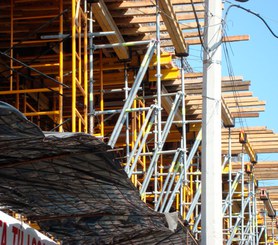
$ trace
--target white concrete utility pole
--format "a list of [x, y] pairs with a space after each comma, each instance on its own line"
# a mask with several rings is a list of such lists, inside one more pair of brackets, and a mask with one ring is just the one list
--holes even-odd
[[222, 25], [222, 0], [206, 0], [205, 5], [206, 11], [203, 49], [204, 47], [203, 86], [203, 97], [202, 132], [203, 136], [202, 147], [202, 193], [201, 208], [202, 218], [201, 222], [202, 226], [201, 237], [201, 245], [223, 245], [222, 224], [222, 184], [221, 161], [221, 53]]

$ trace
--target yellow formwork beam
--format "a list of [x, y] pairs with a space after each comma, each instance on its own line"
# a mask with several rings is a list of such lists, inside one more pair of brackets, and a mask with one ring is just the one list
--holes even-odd
[[[180, 70], [177, 68], [171, 68], [169, 69], [161, 69], [161, 76], [162, 74], [161, 80], [173, 80], [181, 78]], [[151, 82], [155, 82], [157, 79], [156, 74], [156, 70], [150, 70], [149, 73], [149, 81]]]
[[239, 134], [239, 142], [244, 145], [245, 150], [248, 155], [250, 159], [250, 162], [254, 164], [257, 163], [257, 155], [254, 150], [251, 144], [248, 139], [247, 135], [244, 131], [243, 129]]
[[59, 110], [55, 110], [57, 111], [47, 111], [31, 112], [27, 112], [23, 114], [27, 117], [39, 116], [48, 115], [46, 116], [53, 115], [59, 115]]
[[59, 88], [58, 87], [54, 87], [52, 88], [44, 88], [30, 89], [14, 90], [0, 91], [0, 95], [16, 94], [27, 93], [35, 93], [48, 92], [59, 91]]
[[[172, 56], [171, 54], [167, 52], [164, 52], [160, 54], [160, 65], [164, 66], [171, 65], [172, 67]], [[153, 56], [150, 62], [149, 67], [156, 66], [157, 64], [157, 56]], [[142, 58], [143, 60], [143, 55]]]

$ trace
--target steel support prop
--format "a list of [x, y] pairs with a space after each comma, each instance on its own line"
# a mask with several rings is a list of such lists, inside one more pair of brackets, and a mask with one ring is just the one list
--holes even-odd
[[90, 4], [89, 11], [89, 54], [89, 132], [92, 136], [94, 133], [94, 117], [93, 113], [94, 109], [94, 105], [93, 88], [93, 36], [91, 35], [93, 32], [93, 13], [92, 4]]
[[[129, 178], [130, 178], [137, 163], [139, 157], [142, 151], [143, 147], [145, 143], [154, 121], [154, 113], [155, 106], [152, 105], [149, 110], [144, 121], [140, 131], [135, 142], [132, 150], [130, 154], [131, 155], [127, 157], [127, 163], [125, 167], [125, 171], [127, 172]], [[133, 159], [133, 162], [131, 167], [130, 165]], [[143, 140], [142, 138], [143, 136]]]
[[[183, 154], [181, 149], [177, 149], [176, 153], [175, 154], [167, 175], [165, 180], [163, 184], [162, 190], [160, 195], [158, 201], [155, 206], [155, 211], [158, 211], [159, 205], [161, 202], [163, 197], [163, 203], [162, 201], [161, 207], [159, 211], [162, 212], [168, 197], [168, 194], [169, 196], [173, 184], [178, 170], [180, 167], [180, 161], [182, 154]], [[170, 184], [169, 181], [170, 179], [171, 178]], [[166, 191], [165, 195], [164, 197], [164, 193]], [[167, 192], [166, 190], [167, 187]], [[168, 182], [169, 184], [168, 186]]]
[[109, 145], [110, 145], [113, 149], [115, 145], [119, 135], [125, 122], [127, 117], [126, 110], [131, 108], [131, 106], [134, 100], [142, 81], [144, 77], [154, 52], [155, 46], [155, 42], [150, 42], [150, 43], [147, 51], [142, 62], [139, 70], [133, 85], [131, 89], [128, 97], [126, 100], [113, 131], [110, 137], [108, 144]]
[[245, 208], [243, 209], [245, 199], [244, 192], [245, 191], [244, 188], [244, 181], [245, 177], [244, 170], [244, 153], [241, 153], [241, 170], [242, 174], [241, 181], [241, 208], [242, 206], [240, 215], [241, 217], [241, 242], [245, 241], [244, 240], [244, 224], [245, 216], [244, 211], [245, 213]]
[[[157, 148], [162, 148], [161, 145], [163, 144], [162, 142], [161, 111], [162, 110], [161, 105], [161, 90], [162, 92], [161, 85], [161, 69], [160, 56], [161, 58], [160, 51], [161, 53], [160, 46], [160, 11], [159, 0], [156, 0], [156, 60], [157, 64], [156, 67], [157, 71], [156, 76], [157, 84], [156, 82], [157, 90], [157, 111], [156, 116], [157, 114], [156, 121], [157, 137], [154, 139], [157, 139], [157, 142], [154, 142], [157, 144]], [[154, 201], [155, 205], [157, 203], [158, 181], [157, 174], [158, 176], [157, 165], [157, 159], [154, 164], [154, 178], [155, 182], [154, 183]]]
[[183, 181], [182, 175], [183, 176], [185, 175], [185, 171], [188, 169], [193, 158], [196, 153], [199, 146], [202, 140], [202, 130], [201, 128], [196, 138], [192, 148], [189, 155], [188, 156], [186, 164], [182, 170], [182, 171], [173, 191], [172, 192], [165, 209], [164, 211], [165, 213], [169, 212], [175, 197], [175, 195], [179, 189]]
[[171, 108], [171, 110], [168, 117], [161, 136], [161, 144], [158, 144], [155, 148], [154, 154], [153, 155], [149, 166], [145, 177], [141, 187], [140, 192], [141, 195], [145, 193], [150, 181], [154, 171], [155, 165], [157, 162], [158, 158], [160, 154], [158, 153], [161, 151], [167, 136], [170, 130], [171, 125], [175, 115], [179, 107], [180, 103], [182, 97], [180, 92], [179, 91], [176, 95], [175, 99]]
[[[130, 135], [129, 120], [129, 116], [128, 114], [126, 120], [125, 124], [126, 142], [126, 155], [127, 159], [129, 159], [130, 153]], [[124, 80], [125, 88], [124, 86], [125, 96], [125, 101], [128, 97], [129, 90], [128, 83], [128, 75], [127, 64], [125, 61], [124, 66]], [[129, 170], [129, 164], [126, 164], [125, 170], [128, 174]]]
[[[241, 223], [242, 221], [241, 213], [237, 218], [235, 222], [233, 227], [234, 227], [232, 231], [229, 239], [226, 244], [229, 245], [231, 245], [233, 242], [233, 240], [237, 232], [238, 228], [243, 226], [245, 225]], [[244, 203], [242, 207], [241, 208], [244, 213], [244, 209], [245, 210], [247, 206], [250, 201], [250, 194], [244, 201]], [[241, 237], [240, 239], [242, 240]]]
[[[183, 152], [182, 161], [183, 159], [182, 166], [180, 167], [185, 168], [186, 166], [186, 160], [187, 155], [186, 148], [186, 113], [185, 96], [186, 98], [185, 91], [185, 81], [184, 76], [185, 78], [185, 72], [184, 57], [181, 57], [181, 83], [182, 103], [182, 130], [181, 147], [183, 150]], [[187, 181], [187, 168], [184, 172], [184, 177], [183, 175], [184, 183], [181, 187], [180, 196], [180, 213], [182, 217], [184, 213], [184, 208], [183, 191], [182, 191]]]

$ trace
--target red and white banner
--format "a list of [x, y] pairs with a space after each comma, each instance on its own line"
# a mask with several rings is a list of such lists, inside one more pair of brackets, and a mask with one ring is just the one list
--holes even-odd
[[22, 222], [0, 211], [0, 245], [56, 245], [58, 244], [46, 236]]

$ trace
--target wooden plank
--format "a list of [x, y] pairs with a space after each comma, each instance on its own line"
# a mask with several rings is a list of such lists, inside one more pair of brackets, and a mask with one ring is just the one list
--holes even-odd
[[[116, 18], [115, 19], [115, 23], [118, 25], [137, 24], [146, 24], [149, 26], [150, 23], [155, 23], [156, 21], [156, 16], [136, 16], [125, 18], [123, 15], [122, 17]], [[176, 22], [181, 21], [190, 21], [195, 20], [195, 15], [192, 13], [185, 13], [181, 14], [180, 13], [177, 17], [176, 15]], [[203, 19], [204, 17], [204, 13], [200, 12], [202, 13], [197, 13], [197, 17], [200, 19]], [[167, 26], [165, 22], [166, 19], [163, 19], [164, 23], [167, 29]], [[112, 16], [111, 17], [112, 19]]]
[[[121, 43], [125, 42], [118, 28], [108, 10], [103, 0], [99, 0], [99, 2], [95, 3], [92, 4], [93, 14], [94, 12], [94, 18], [97, 20], [103, 31], [115, 31], [115, 35], [111, 35], [107, 36], [107, 38], [111, 44], [116, 43]], [[119, 58], [120, 59], [127, 59], [129, 58], [128, 49], [125, 47], [114, 47], [114, 50]]]
[[[156, 13], [156, 6], [153, 5], [149, 7], [128, 8], [124, 11], [119, 11], [120, 8], [117, 7], [113, 8], [114, 7], [110, 4], [109, 4], [106, 2], [107, 7], [110, 9], [110, 12], [113, 17], [127, 17], [132, 16], [155, 15]], [[175, 13], [182, 13], [193, 12], [193, 9], [191, 5], [180, 5], [172, 4], [173, 8]], [[204, 11], [204, 6], [202, 5], [196, 5], [195, 8], [196, 12], [199, 12]], [[133, 4], [136, 4], [136, 2], [133, 2]]]
[[221, 95], [226, 99], [227, 98], [234, 98], [245, 97], [249, 97], [253, 96], [253, 92], [237, 92], [236, 94], [234, 93], [226, 93]]
[[[227, 38], [223, 38], [222, 42], [233, 42], [242, 41], [246, 41], [250, 40], [250, 39], [249, 35], [237, 35], [235, 36], [230, 36]], [[198, 38], [196, 39], [192, 39], [186, 40], [189, 46], [190, 45], [200, 45], [200, 39]], [[172, 42], [167, 40], [165, 40], [161, 46], [166, 47], [173, 46]]]
[[[132, 36], [136, 36], [138, 39], [138, 34], [146, 35], [147, 34], [148, 38], [152, 38], [156, 35], [153, 34], [156, 32], [156, 28], [154, 25], [150, 26], [144, 25], [146, 26], [138, 25], [136, 27], [132, 26], [129, 25], [126, 29], [127, 25], [122, 25], [120, 26], [119, 27], [120, 32], [121, 30], [122, 35]], [[197, 29], [197, 23], [195, 22], [191, 22], [184, 24], [180, 25], [180, 28], [183, 30]], [[195, 32], [192, 34], [185, 32], [183, 32], [183, 36], [186, 38], [191, 36], [196, 37], [199, 35], [197, 34], [199, 33]], [[167, 31], [167, 30], [166, 26], [162, 23], [161, 22], [160, 29], [162, 33]], [[200, 22], [200, 26], [203, 27], [204, 23], [202, 22]], [[147, 37], [143, 36], [145, 37], [142, 37], [142, 40], [146, 40]]]
[[232, 116], [235, 118], [250, 118], [259, 117], [259, 113], [232, 113]]
[[[113, 2], [108, 4], [109, 8], [113, 9], [117, 8], [118, 9], [135, 8], [142, 7], [151, 7], [155, 6], [155, 2], [151, 1], [143, 0], [145, 1], [123, 1], [116, 3], [114, 2], [116, 1], [111, 1]], [[191, 4], [191, 0], [171, 0], [172, 4]], [[193, 0], [193, 3], [204, 3], [204, 0]]]
[[234, 127], [234, 120], [228, 107], [226, 103], [225, 102], [224, 98], [221, 95], [221, 116], [223, 123], [225, 127]]
[[162, 10], [161, 13], [164, 23], [167, 28], [167, 30], [175, 48], [176, 55], [181, 56], [188, 56], [188, 46], [185, 42], [178, 20], [170, 0], [160, 0], [159, 5]]

